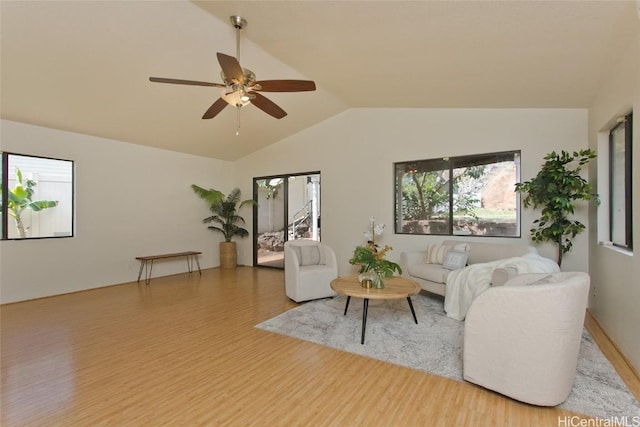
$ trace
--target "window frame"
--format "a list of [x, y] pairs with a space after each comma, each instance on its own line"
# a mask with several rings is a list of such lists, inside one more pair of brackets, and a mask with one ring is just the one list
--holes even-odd
[[[609, 184], [609, 240], [613, 246], [630, 250], [633, 250], [633, 230], [632, 226], [633, 222], [632, 211], [633, 201], [632, 194], [632, 127], [633, 111], [625, 115], [620, 117], [617, 124], [609, 130], [608, 138], [609, 166], [608, 176]], [[615, 151], [614, 132], [622, 127], [624, 128], [625, 136], [624, 145], [625, 149], [624, 158], [625, 212], [624, 227], [625, 243], [615, 241], [614, 236], [615, 223], [616, 216], [614, 212], [615, 208], [614, 198], [615, 188], [615, 175], [617, 171], [616, 157], [614, 151]]]
[[[2, 151], [0, 154], [1, 157], [0, 168], [1, 179], [0, 184], [1, 193], [0, 216], [0, 229], [1, 233], [0, 238], [1, 241], [15, 241], [30, 240], [53, 239], [75, 237], [75, 186], [75, 161], [69, 159], [65, 159], [43, 156], [39, 156], [14, 152]], [[70, 205], [69, 209], [70, 233], [61, 235], [55, 235], [16, 237], [9, 237], [9, 227], [12, 220], [8, 213], [8, 204], [9, 182], [10, 173], [9, 168], [9, 161], [11, 156], [66, 162], [70, 164], [71, 177], [70, 184]]]
[[[454, 229], [455, 216], [454, 195], [454, 180], [450, 179], [454, 169], [483, 165], [497, 164], [506, 161], [513, 161], [516, 167], [516, 183], [521, 181], [521, 150], [510, 150], [498, 152], [418, 160], [397, 162], [393, 163], [394, 173], [394, 233], [398, 234], [432, 236], [436, 235], [445, 236], [490, 237], [521, 238], [521, 211], [520, 194], [513, 190], [516, 198], [516, 231], [513, 235], [495, 234], [472, 234], [456, 233]], [[398, 201], [402, 196], [402, 185], [400, 181], [400, 167], [409, 168], [414, 164], [431, 164], [433, 168], [425, 169], [425, 172], [441, 170], [442, 165], [449, 172], [448, 186], [448, 211], [449, 219], [446, 232], [435, 232], [426, 233], [406, 231], [402, 231], [403, 227], [402, 204]]]

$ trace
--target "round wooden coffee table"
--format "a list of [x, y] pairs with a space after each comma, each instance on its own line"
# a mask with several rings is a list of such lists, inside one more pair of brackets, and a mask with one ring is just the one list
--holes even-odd
[[414, 308], [410, 297], [420, 292], [421, 289], [417, 282], [404, 277], [395, 276], [384, 279], [384, 289], [366, 288], [362, 287], [357, 276], [347, 276], [334, 279], [330, 284], [331, 288], [338, 294], [347, 296], [347, 300], [344, 313], [346, 315], [351, 297], [364, 298], [362, 326], [361, 344], [364, 344], [368, 306], [369, 300], [374, 299], [386, 300], [406, 298], [412, 313], [415, 323], [418, 323]]

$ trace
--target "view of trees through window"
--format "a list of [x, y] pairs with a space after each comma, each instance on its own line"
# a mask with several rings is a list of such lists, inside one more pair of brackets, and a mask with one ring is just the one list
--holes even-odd
[[520, 175], [520, 151], [507, 152], [395, 163], [394, 167], [395, 171], [395, 201], [396, 233], [409, 234], [466, 235], [497, 236], [511, 236], [516, 237], [520, 235], [519, 218], [519, 198], [514, 189]]
[[62, 160], [6, 153], [2, 153], [2, 179], [0, 208], [2, 227], [2, 239], [21, 239], [55, 237], [67, 237], [73, 235], [73, 162], [68, 160]]

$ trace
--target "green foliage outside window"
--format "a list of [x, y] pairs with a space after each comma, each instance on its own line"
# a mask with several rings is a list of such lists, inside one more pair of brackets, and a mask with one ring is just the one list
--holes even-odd
[[[515, 236], [519, 234], [517, 198], [513, 188], [518, 176], [519, 152], [505, 152], [488, 154], [395, 163], [396, 185], [396, 232], [412, 234], [434, 234], [457, 235], [472, 234], [476, 235]], [[486, 196], [490, 193], [504, 195], [498, 202]], [[505, 185], [503, 181], [498, 182], [500, 177], [507, 177], [509, 184]]]
[[32, 200], [35, 190], [36, 182], [30, 179], [23, 179], [23, 176], [19, 168], [16, 168], [16, 186], [8, 191], [7, 203], [8, 215], [14, 219], [20, 238], [26, 238], [26, 229], [22, 219], [22, 213], [27, 209], [37, 212], [41, 211], [45, 209], [52, 208], [58, 205], [58, 201], [42, 200]]

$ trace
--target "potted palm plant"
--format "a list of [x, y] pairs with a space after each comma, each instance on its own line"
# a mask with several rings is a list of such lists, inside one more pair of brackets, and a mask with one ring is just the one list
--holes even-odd
[[222, 192], [212, 189], [205, 189], [194, 184], [191, 187], [195, 193], [209, 204], [209, 208], [213, 215], [203, 219], [203, 223], [215, 223], [219, 225], [210, 225], [208, 228], [223, 234], [225, 240], [220, 243], [220, 268], [235, 268], [237, 264], [237, 255], [236, 242], [232, 240], [235, 237], [245, 237], [249, 235], [249, 232], [241, 226], [246, 222], [238, 213], [239, 209], [247, 205], [254, 205], [255, 201], [251, 199], [240, 201], [240, 189], [234, 188], [226, 197]]

